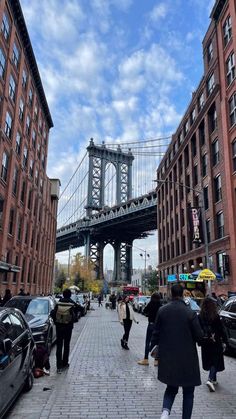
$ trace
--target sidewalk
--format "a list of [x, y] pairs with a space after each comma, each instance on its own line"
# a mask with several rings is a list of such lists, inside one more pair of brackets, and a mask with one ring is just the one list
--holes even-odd
[[[152, 358], [149, 366], [139, 366], [137, 362], [143, 355], [147, 319], [138, 314], [140, 323], [132, 326], [129, 345], [131, 351], [124, 351], [120, 345], [120, 340], [123, 330], [117, 319], [117, 312], [96, 306], [96, 310], [91, 312], [76, 325], [73, 337], [75, 342], [70, 359], [70, 368], [61, 375], [57, 375], [54, 360], [51, 376], [35, 380], [35, 385], [31, 392], [23, 395], [15, 405], [7, 419], [53, 419], [64, 418], [91, 419], [142, 419], [146, 418], [155, 419], [160, 418], [162, 401], [165, 385], [157, 381], [157, 368], [153, 366]], [[196, 388], [193, 419], [232, 419], [236, 417], [236, 358], [225, 357], [226, 371], [219, 375], [219, 385], [216, 393], [210, 393], [205, 384], [200, 387]], [[181, 392], [176, 398], [170, 419], [180, 419], [182, 398]], [[202, 383], [206, 382], [207, 374], [202, 371]], [[55, 360], [55, 348], [50, 359]], [[43, 392], [43, 387], [50, 388]]]

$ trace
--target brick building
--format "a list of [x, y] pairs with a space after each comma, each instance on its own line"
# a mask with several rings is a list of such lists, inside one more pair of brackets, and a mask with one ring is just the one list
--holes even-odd
[[53, 125], [33, 51], [19, 1], [15, 0], [1, 0], [0, 5], [0, 295], [6, 288], [10, 288], [13, 294], [17, 294], [20, 288], [24, 288], [25, 292], [35, 293], [50, 292], [52, 282], [55, 246], [57, 203], [59, 184], [59, 180], [50, 180], [46, 174], [49, 130]]
[[189, 208], [203, 206], [209, 247], [209, 265], [213, 270], [222, 274], [224, 281], [214, 283], [216, 292], [236, 291], [236, 85], [235, 74], [236, 30], [236, 0], [216, 0], [211, 15], [211, 22], [204, 38], [203, 43], [204, 74], [183, 118], [177, 130], [157, 171], [157, 178], [164, 181], [158, 183], [158, 217], [159, 269], [161, 290], [165, 291], [167, 274], [188, 272], [199, 269], [199, 264], [206, 266], [205, 245], [193, 243], [193, 238], [189, 230]]

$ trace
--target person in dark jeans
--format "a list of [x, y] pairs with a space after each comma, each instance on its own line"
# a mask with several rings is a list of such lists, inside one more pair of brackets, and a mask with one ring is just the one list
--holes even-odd
[[69, 367], [69, 362], [70, 344], [74, 322], [76, 318], [76, 305], [71, 298], [71, 293], [70, 289], [65, 289], [63, 292], [63, 298], [60, 299], [55, 308], [52, 312], [51, 315], [56, 325], [57, 345], [56, 353], [57, 369], [57, 373], [61, 374], [63, 370]]
[[[145, 352], [144, 359], [138, 361], [139, 366], [140, 365], [149, 365], [148, 356], [149, 356], [150, 346], [151, 339], [154, 328], [155, 321], [158, 311], [161, 306], [160, 298], [160, 294], [156, 292], [154, 292], [151, 297], [150, 301], [145, 308], [144, 307], [143, 313], [148, 316], [148, 324], [146, 333], [145, 348]], [[154, 363], [154, 367], [158, 365], [158, 360], [156, 356]]]
[[124, 334], [121, 340], [121, 345], [123, 349], [129, 350], [128, 343], [130, 330], [132, 326], [132, 322], [135, 321], [138, 325], [138, 322], [135, 317], [133, 309], [130, 303], [129, 302], [129, 296], [126, 296], [120, 303], [118, 306], [118, 315], [120, 323], [123, 325], [124, 329]]
[[199, 363], [196, 343], [201, 341], [203, 337], [203, 333], [196, 313], [189, 308], [185, 303], [183, 299], [183, 287], [179, 284], [174, 284], [171, 289], [172, 301], [159, 309], [152, 336], [150, 348], [158, 345], [159, 368], [158, 366], [158, 379], [167, 385], [164, 395], [161, 419], [165, 419], [169, 417], [176, 395], [180, 386], [183, 388], [183, 404], [182, 419], [190, 419], [192, 415], [194, 396], [194, 388], [201, 384]]

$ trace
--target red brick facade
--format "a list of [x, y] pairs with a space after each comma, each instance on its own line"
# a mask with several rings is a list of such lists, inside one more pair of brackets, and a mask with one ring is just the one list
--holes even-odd
[[20, 5], [18, 0], [2, 0], [0, 4], [0, 146], [0, 295], [9, 287], [14, 295], [21, 288], [33, 294], [51, 292], [53, 272], [55, 245], [57, 202], [57, 197], [52, 194], [52, 189], [58, 182], [47, 177], [46, 172], [49, 130], [53, 125], [34, 55]]
[[[215, 283], [215, 290], [218, 294], [229, 291], [236, 291], [236, 78], [235, 65], [236, 43], [236, 5], [235, 0], [217, 0], [211, 14], [211, 23], [203, 41], [204, 75], [197, 89], [193, 94], [191, 102], [185, 114], [157, 171], [157, 178], [165, 181], [158, 184], [158, 223], [159, 263], [160, 282], [162, 291], [166, 290], [167, 274], [188, 272], [199, 269], [201, 263], [206, 266], [205, 251], [205, 246], [193, 244], [189, 229], [189, 215], [188, 207], [204, 205], [204, 211], [209, 244], [209, 264], [213, 270], [222, 274], [224, 278], [223, 282]], [[229, 259], [229, 271], [227, 264]], [[186, 186], [181, 187], [179, 183]]]

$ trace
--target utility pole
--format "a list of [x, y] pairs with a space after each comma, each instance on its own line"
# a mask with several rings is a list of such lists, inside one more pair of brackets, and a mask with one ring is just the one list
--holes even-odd
[[68, 262], [68, 276], [67, 280], [70, 281], [70, 269], [71, 255], [71, 250], [73, 246], [71, 245], [69, 245], [69, 249]]

